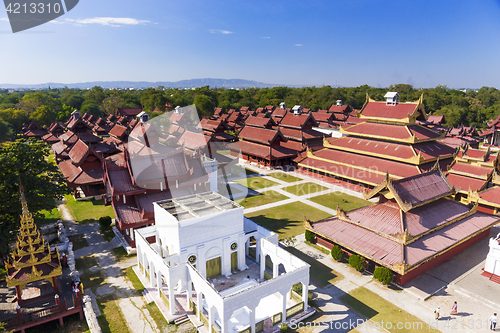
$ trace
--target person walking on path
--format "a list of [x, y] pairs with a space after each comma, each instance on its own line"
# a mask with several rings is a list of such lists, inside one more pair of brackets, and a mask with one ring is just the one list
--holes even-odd
[[438, 320], [440, 315], [440, 307], [439, 305], [435, 311], [434, 310], [435, 316], [435, 320]]
[[457, 302], [455, 301], [452, 307], [452, 309], [450, 313], [450, 315], [457, 315]]
[[491, 324], [490, 325], [490, 330], [495, 330], [497, 322], [497, 315], [495, 312], [490, 318], [490, 320], [489, 318]]

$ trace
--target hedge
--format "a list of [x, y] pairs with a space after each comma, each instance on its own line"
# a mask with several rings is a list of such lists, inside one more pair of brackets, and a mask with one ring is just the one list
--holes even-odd
[[331, 253], [331, 255], [333, 259], [337, 261], [341, 261], [342, 260], [344, 255], [342, 250], [341, 249], [338, 245], [336, 245], [332, 248]]
[[362, 271], [366, 264], [365, 258], [363, 256], [357, 255], [351, 255], [349, 258], [349, 265], [351, 266], [358, 271]]
[[374, 273], [374, 278], [381, 282], [382, 284], [387, 285], [393, 280], [393, 272], [387, 268], [385, 267], [376, 267]]

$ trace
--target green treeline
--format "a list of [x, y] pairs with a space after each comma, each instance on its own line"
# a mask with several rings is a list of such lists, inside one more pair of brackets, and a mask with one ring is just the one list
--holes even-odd
[[366, 85], [346, 88], [333, 88], [329, 86], [317, 87], [292, 88], [288, 87], [232, 89], [202, 87], [188, 90], [160, 87], [141, 90], [122, 90], [104, 89], [98, 86], [89, 90], [71, 89], [55, 89], [36, 91], [22, 91], [9, 93], [5, 90], [0, 90], [0, 140], [5, 140], [5, 135], [12, 135], [19, 132], [23, 124], [32, 119], [43, 127], [55, 121], [65, 122], [74, 109], [100, 117], [115, 113], [117, 107], [130, 108], [143, 107], [148, 112], [155, 110], [164, 111], [166, 103], [174, 107], [195, 104], [201, 116], [209, 117], [216, 106], [226, 109], [248, 106], [253, 109], [267, 105], [279, 106], [282, 101], [286, 102], [288, 107], [298, 104], [314, 110], [326, 109], [338, 99], [359, 110], [365, 102], [367, 92], [373, 99], [383, 101], [386, 91], [398, 91], [401, 102], [417, 100], [423, 92], [426, 111], [436, 115], [445, 114], [449, 126], [474, 126], [485, 129], [487, 121], [498, 116], [500, 108], [500, 91], [495, 88], [484, 87], [476, 91], [470, 90], [465, 93], [442, 86], [425, 89], [416, 89], [406, 84], [398, 84], [385, 88], [377, 88]]

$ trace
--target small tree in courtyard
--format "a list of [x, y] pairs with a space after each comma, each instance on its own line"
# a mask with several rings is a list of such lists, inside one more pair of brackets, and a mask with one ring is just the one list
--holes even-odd
[[355, 269], [355, 270], [359, 271], [363, 270], [366, 264], [365, 258], [359, 255], [351, 255], [349, 258], [349, 265]]

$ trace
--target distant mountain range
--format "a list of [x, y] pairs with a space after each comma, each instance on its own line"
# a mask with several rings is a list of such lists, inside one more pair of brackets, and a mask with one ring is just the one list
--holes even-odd
[[98, 81], [67, 84], [69, 83], [56, 83], [50, 82], [42, 84], [0, 84], [0, 89], [46, 89], [50, 86], [52, 88], [62, 88], [66, 87], [71, 88], [78, 88], [80, 89], [91, 88], [95, 86], [100, 86], [103, 88], [111, 88], [126, 89], [130, 88], [137, 89], [152, 87], [164, 86], [166, 88], [194, 88], [198, 87], [209, 86], [212, 88], [248, 88], [255, 87], [260, 88], [281, 86], [277, 84], [271, 84], [248, 80], [238, 79], [224, 79], [205, 78], [201, 79], [196, 79], [176, 81], [177, 82], [165, 81], [154, 82], [142, 81], [137, 82], [131, 81]]

